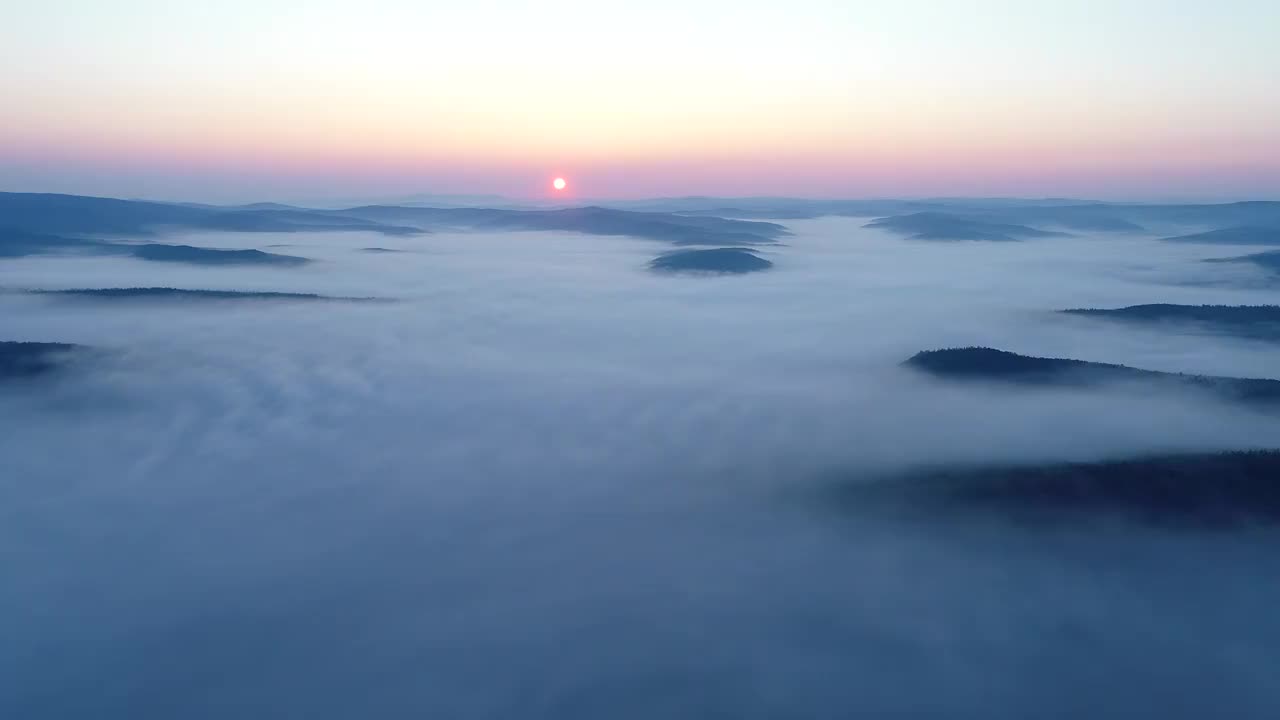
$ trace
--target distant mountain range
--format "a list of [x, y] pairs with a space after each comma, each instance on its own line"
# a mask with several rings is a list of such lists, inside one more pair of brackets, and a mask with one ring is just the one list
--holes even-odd
[[166, 229], [189, 229], [237, 232], [278, 232], [348, 230], [365, 230], [391, 234], [418, 233], [421, 229], [385, 225], [333, 212], [291, 209], [271, 210], [174, 204], [67, 195], [22, 193], [0, 193], [0, 225], [6, 233], [20, 231], [74, 238], [111, 236], [144, 237]]
[[602, 235], [623, 235], [684, 245], [716, 246], [769, 244], [788, 234], [785, 227], [772, 223], [591, 207], [554, 210], [526, 210], [368, 206], [336, 210], [299, 209], [269, 204], [228, 207], [175, 204], [51, 194], [0, 193], [0, 256], [70, 251], [100, 251], [119, 239], [141, 239], [169, 230], [209, 230], [231, 232], [293, 232], [364, 231], [392, 235], [422, 234], [437, 229], [492, 230], [550, 230]]
[[1010, 241], [1052, 236], [1061, 233], [1160, 233], [1183, 242], [1232, 242], [1246, 244], [1274, 244], [1267, 233], [1280, 226], [1280, 201], [1252, 201], [1212, 204], [1107, 203], [1072, 199], [967, 198], [834, 200], [787, 198], [719, 198], [693, 197], [607, 203], [611, 206], [686, 215], [785, 220], [837, 216], [877, 218], [867, 226], [884, 229], [917, 240], [957, 241], [961, 240]]
[[1132, 232], [1168, 227], [1217, 228], [1237, 226], [1280, 227], [1280, 201], [1251, 201], [1213, 204], [1195, 203], [1107, 203], [1087, 200], [1055, 198], [1035, 199], [999, 198], [862, 199], [844, 200], [757, 197], [753, 198], [690, 197], [604, 203], [610, 207], [654, 211], [744, 218], [801, 219], [827, 216], [882, 217], [930, 212], [938, 212], [961, 216], [980, 222], [1025, 225], [1042, 228], [1103, 232]]
[[784, 225], [745, 218], [809, 218], [830, 215], [878, 218], [869, 225], [920, 240], [970, 240], [1005, 241], [1052, 237], [1069, 232], [1121, 232], [1183, 230], [1183, 235], [1169, 234], [1169, 241], [1244, 244], [1280, 244], [1280, 202], [1260, 201], [1216, 204], [1127, 204], [1064, 199], [813, 200], [780, 198], [685, 198], [613, 202], [605, 206], [557, 208], [424, 207], [420, 205], [369, 205], [337, 209], [311, 209], [266, 202], [226, 207], [49, 194], [0, 193], [0, 257], [53, 252], [108, 252], [119, 240], [142, 240], [173, 230], [203, 230], [245, 233], [363, 231], [395, 236], [446, 230], [479, 231], [558, 231], [635, 237], [686, 246], [737, 247], [773, 244], [790, 234]]

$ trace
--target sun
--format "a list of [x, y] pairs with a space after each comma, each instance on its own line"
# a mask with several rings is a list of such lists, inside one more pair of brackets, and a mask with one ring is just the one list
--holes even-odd
[[555, 190], [560, 191], [564, 190], [566, 188], [567, 184], [566, 180], [561, 177], [557, 177], [553, 180], [552, 184]]

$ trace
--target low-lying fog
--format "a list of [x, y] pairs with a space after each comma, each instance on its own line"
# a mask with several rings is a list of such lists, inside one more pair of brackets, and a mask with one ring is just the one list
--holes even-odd
[[101, 349], [56, 379], [0, 389], [0, 714], [9, 717], [810, 718], [894, 711], [987, 717], [1273, 717], [1280, 698], [1273, 672], [1280, 662], [1278, 543], [1268, 531], [1197, 532], [1105, 524], [1037, 531], [990, 522], [918, 523], [826, 505], [831, 486], [931, 464], [1107, 458], [1170, 450], [1276, 447], [1280, 416], [1195, 394], [1155, 396], [1142, 386], [1081, 391], [946, 385], [898, 366], [918, 350], [971, 345], [1171, 371], [1242, 377], [1279, 377], [1278, 345], [1052, 314], [1054, 309], [1158, 303], [1274, 304], [1275, 288], [1253, 267], [1199, 262], [1250, 252], [1115, 234], [1004, 243], [906, 241], [850, 218], [782, 221], [796, 234], [761, 252], [775, 268], [739, 277], [661, 275], [645, 266], [671, 246], [646, 240], [546, 232], [467, 233], [396, 237], [362, 233], [186, 234], [165, 242], [265, 250], [317, 260], [299, 268], [198, 267], [120, 257], [39, 256], [0, 261], [0, 289], [160, 286], [293, 292], [393, 299], [386, 303], [92, 299], [0, 294], [0, 340], [68, 341]]

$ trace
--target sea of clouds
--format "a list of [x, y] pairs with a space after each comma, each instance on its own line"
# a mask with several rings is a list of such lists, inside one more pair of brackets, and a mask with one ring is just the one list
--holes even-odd
[[1149, 303], [1274, 304], [1275, 288], [1253, 267], [1199, 262], [1249, 252], [1109, 234], [1008, 243], [908, 242], [849, 218], [785, 221], [795, 235], [761, 251], [776, 267], [738, 278], [651, 274], [645, 264], [669, 247], [652, 241], [548, 232], [445, 233], [403, 238], [360, 233], [186, 234], [167, 241], [211, 247], [252, 247], [316, 260], [300, 268], [197, 267], [119, 257], [47, 256], [0, 260], [4, 290], [153, 286], [316, 293], [389, 302], [110, 300], [0, 294], [0, 339], [82, 343], [95, 349], [52, 380], [0, 389], [0, 715], [8, 717], [415, 717], [470, 718], [841, 717], [857, 712], [977, 717], [1267, 717], [1280, 703], [1272, 671], [1280, 661], [1276, 538], [1264, 530], [1210, 533], [1102, 524], [1040, 531], [989, 522], [916, 523], [825, 504], [830, 488], [923, 466], [1104, 459], [1171, 451], [1277, 447], [1280, 416], [1195, 394], [1154, 394], [1144, 385], [1080, 391], [944, 384], [899, 366], [917, 350], [973, 345], [1166, 371], [1277, 378], [1276, 345], [1168, 328], [1139, 329], [1052, 311]]

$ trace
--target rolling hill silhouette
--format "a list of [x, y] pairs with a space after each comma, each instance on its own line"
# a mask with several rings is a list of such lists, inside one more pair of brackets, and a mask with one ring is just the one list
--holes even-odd
[[1128, 323], [1150, 325], [1173, 324], [1197, 327], [1221, 333], [1256, 339], [1280, 340], [1280, 305], [1247, 306], [1147, 304], [1114, 309], [1079, 308], [1059, 311], [1065, 314], [1099, 318]]
[[669, 273], [676, 272], [729, 274], [742, 274], [766, 270], [774, 266], [771, 261], [757, 256], [752, 250], [745, 248], [718, 248], [714, 249], [679, 251], [662, 255], [650, 262], [650, 269], [659, 272]]
[[1156, 389], [1175, 391], [1182, 389], [1195, 389], [1208, 391], [1224, 400], [1247, 403], [1270, 404], [1280, 403], [1280, 380], [1193, 375], [1145, 370], [1126, 366], [1068, 359], [1033, 357], [985, 347], [966, 347], [919, 352], [904, 363], [908, 367], [944, 379], [956, 381], [989, 381], [1034, 386], [1082, 387], [1124, 382], [1144, 382]]

